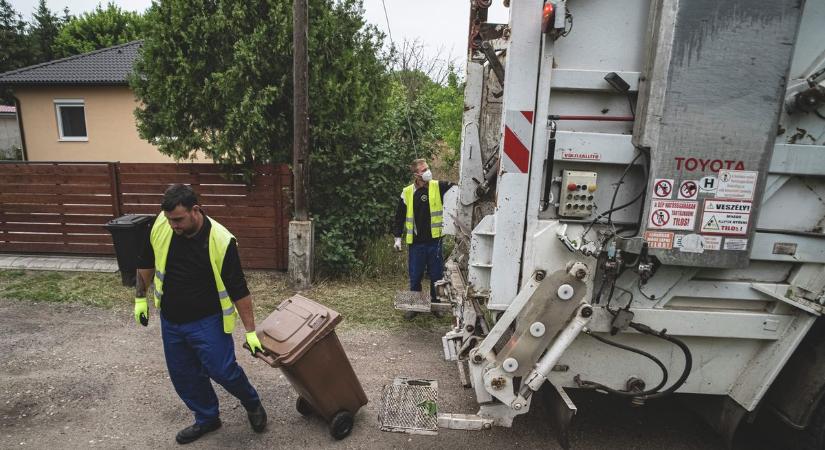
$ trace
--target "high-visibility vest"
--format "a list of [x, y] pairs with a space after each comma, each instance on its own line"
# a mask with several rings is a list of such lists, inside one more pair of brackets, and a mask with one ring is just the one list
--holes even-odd
[[[233, 333], [237, 312], [227, 292], [221, 277], [221, 272], [225, 255], [231, 241], [234, 237], [225, 227], [214, 220], [210, 219], [211, 227], [208, 239], [209, 258], [215, 280], [223, 316], [223, 327], [225, 333]], [[172, 237], [174, 233], [162, 211], [155, 221], [151, 230], [150, 240], [155, 256], [155, 273], [153, 282], [155, 307], [160, 309], [168, 253]]]
[[[442, 228], [443, 210], [439, 184], [438, 180], [431, 180], [428, 184], [428, 199], [430, 211], [430, 229], [432, 238], [440, 238], [442, 235]], [[407, 208], [405, 224], [406, 244], [412, 244], [415, 224], [414, 220], [413, 203], [413, 197], [416, 189], [414, 183], [403, 188], [402, 195]]]

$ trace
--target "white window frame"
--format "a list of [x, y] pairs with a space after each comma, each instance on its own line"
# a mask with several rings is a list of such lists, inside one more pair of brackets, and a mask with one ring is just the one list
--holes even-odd
[[[59, 141], [68, 142], [84, 142], [88, 141], [88, 125], [86, 120], [85, 103], [85, 99], [54, 99], [55, 110], [57, 122]], [[60, 108], [64, 106], [70, 106], [74, 107], [79, 106], [83, 106], [83, 111], [84, 125], [86, 129], [86, 136], [81, 137], [79, 136], [63, 136], [62, 117], [60, 113]]]

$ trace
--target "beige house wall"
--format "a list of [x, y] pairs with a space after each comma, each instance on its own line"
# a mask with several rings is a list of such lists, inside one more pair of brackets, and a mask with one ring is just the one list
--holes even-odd
[[[139, 137], [133, 112], [138, 104], [131, 90], [127, 86], [39, 87], [19, 87], [14, 90], [15, 96], [19, 99], [28, 159], [32, 161], [109, 161], [132, 162], [175, 162], [172, 158], [159, 153], [155, 147]], [[59, 99], [83, 100], [85, 104], [85, 116], [88, 141], [60, 141], [55, 103]]]

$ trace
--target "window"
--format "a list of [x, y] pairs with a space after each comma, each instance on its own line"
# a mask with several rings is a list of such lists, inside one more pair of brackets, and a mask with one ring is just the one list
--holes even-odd
[[56, 111], [59, 136], [61, 141], [88, 141], [88, 138], [85, 119], [85, 105], [84, 100], [66, 99], [54, 100]]

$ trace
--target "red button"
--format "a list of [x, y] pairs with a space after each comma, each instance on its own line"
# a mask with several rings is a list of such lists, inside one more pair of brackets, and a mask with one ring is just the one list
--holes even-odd
[[569, 183], [571, 184], [568, 184], [567, 188], [569, 191], [573, 191], [577, 190], [577, 184], [573, 183]]

